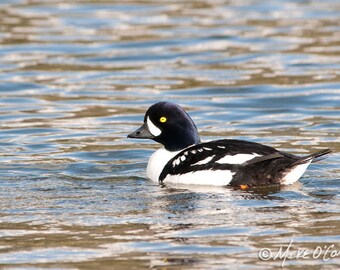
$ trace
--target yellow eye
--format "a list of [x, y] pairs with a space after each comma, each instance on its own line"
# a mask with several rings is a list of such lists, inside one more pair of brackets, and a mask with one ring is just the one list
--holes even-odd
[[158, 120], [162, 123], [164, 123], [168, 120], [167, 119], [166, 117], [162, 117]]

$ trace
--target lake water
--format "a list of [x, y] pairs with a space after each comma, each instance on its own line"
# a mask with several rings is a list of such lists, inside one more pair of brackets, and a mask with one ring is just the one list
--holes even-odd
[[[221, 0], [95, 1], [1, 0], [0, 8], [0, 268], [13, 269], [276, 269], [282, 264], [290, 269], [300, 269], [307, 265], [309, 269], [338, 269], [340, 262], [340, 154], [339, 128], [340, 123], [340, 4], [338, 0], [310, 1], [225, 1]], [[325, 160], [311, 166], [299, 183], [281, 188], [263, 188], [245, 191], [229, 188], [178, 186], [160, 186], [144, 178], [148, 157], [160, 146], [152, 142], [127, 139], [126, 135], [141, 125], [145, 110], [152, 104], [162, 100], [179, 103], [190, 113], [198, 127], [203, 141], [225, 138], [239, 138], [267, 144], [292, 153], [304, 155], [325, 148], [331, 148], [335, 153]], [[271, 258], [267, 261], [259, 259], [259, 251], [265, 247]], [[291, 259], [272, 259], [288, 248]], [[296, 258], [299, 250], [309, 253], [303, 258]]]

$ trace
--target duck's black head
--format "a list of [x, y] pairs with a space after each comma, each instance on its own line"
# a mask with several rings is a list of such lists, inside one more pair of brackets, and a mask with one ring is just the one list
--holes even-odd
[[168, 102], [160, 102], [151, 106], [147, 111], [144, 118], [144, 122], [142, 126], [134, 132], [128, 135], [129, 138], [152, 139], [164, 145], [167, 150], [172, 151], [179, 151], [191, 145], [200, 143], [200, 140], [196, 126], [190, 117], [179, 105]]

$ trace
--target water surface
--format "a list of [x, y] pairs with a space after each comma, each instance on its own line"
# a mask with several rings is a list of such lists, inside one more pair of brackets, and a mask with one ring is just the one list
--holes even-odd
[[[258, 0], [240, 1], [133, 1], [43, 1], [5, 0], [0, 3], [0, 237], [0, 265], [6, 269], [138, 269], [142, 268], [185, 269], [275, 269], [282, 264], [282, 260], [263, 261], [257, 256], [262, 248], [270, 248], [273, 254], [293, 241], [292, 250], [308, 250], [311, 254], [318, 248], [340, 251], [339, 135], [340, 103], [340, 6], [338, 1], [277, 1], [273, 3]], [[325, 148], [333, 149], [335, 154], [322, 162], [311, 166], [299, 183], [283, 188], [263, 188], [245, 191], [225, 188], [175, 186], [161, 187], [145, 179], [145, 169], [148, 158], [159, 146], [152, 142], [127, 139], [126, 135], [138, 127], [148, 106], [160, 100], [178, 102], [191, 114], [199, 129], [203, 141], [221, 138], [239, 138], [264, 143], [292, 153], [304, 155]], [[286, 260], [284, 264], [289, 269], [301, 268], [318, 269], [322, 266], [336, 269], [340, 262], [340, 256], [314, 258]]]

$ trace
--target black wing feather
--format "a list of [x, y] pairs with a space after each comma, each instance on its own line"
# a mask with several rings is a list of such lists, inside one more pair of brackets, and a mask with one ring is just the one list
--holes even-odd
[[[159, 177], [159, 181], [161, 182], [165, 179], [167, 175], [172, 175], [183, 174], [195, 171], [204, 170], [230, 170], [234, 171], [238, 166], [246, 166], [250, 164], [253, 164], [267, 160], [282, 157], [283, 153], [272, 147], [257, 143], [239, 140], [218, 140], [192, 146], [183, 150], [174, 157], [167, 163]], [[227, 155], [246, 154], [253, 154], [255, 153], [262, 156], [261, 157], [257, 157], [242, 164], [221, 164], [215, 162]], [[208, 158], [213, 156], [210, 161], [204, 164], [195, 164]]]

